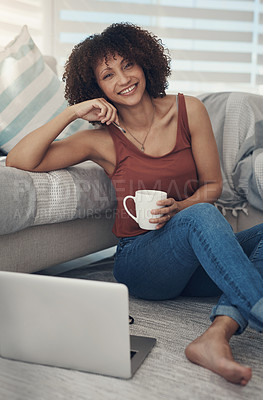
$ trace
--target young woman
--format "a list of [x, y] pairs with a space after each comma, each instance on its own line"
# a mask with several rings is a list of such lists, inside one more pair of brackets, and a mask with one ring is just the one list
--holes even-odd
[[[206, 332], [185, 349], [188, 359], [219, 374], [229, 381], [246, 385], [251, 377], [251, 369], [234, 361], [229, 344], [232, 335], [242, 333], [247, 326], [263, 332], [263, 226], [258, 226], [235, 235], [226, 220], [212, 204], [220, 195], [222, 187], [219, 159], [209, 117], [203, 104], [195, 98], [181, 94], [177, 96], [165, 95], [170, 60], [161, 43], [155, 36], [136, 26], [129, 24], [114, 24], [106, 29], [102, 34], [89, 37], [74, 48], [65, 67], [66, 95], [70, 106], [51, 121], [27, 135], [7, 156], [7, 165], [31, 171], [48, 171], [67, 167], [88, 159], [103, 167], [115, 186], [118, 203], [114, 232], [120, 239], [117, 250], [114, 274], [117, 280], [126, 284], [131, 294], [144, 299], [171, 299], [181, 295], [205, 296], [222, 294], [211, 316], [212, 324]], [[158, 223], [157, 230], [143, 231], [124, 211], [122, 201], [127, 194], [133, 195], [137, 189], [158, 189], [168, 192], [168, 198], [160, 202], [162, 217], [154, 218], [161, 210], [152, 210], [152, 223]], [[78, 117], [99, 124], [98, 129], [81, 131], [63, 141], [54, 141], [63, 129]]]

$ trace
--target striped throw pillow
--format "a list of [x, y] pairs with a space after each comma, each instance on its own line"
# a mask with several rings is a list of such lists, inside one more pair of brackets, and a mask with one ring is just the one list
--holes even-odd
[[[67, 103], [64, 97], [64, 84], [58, 78], [48, 65], [44, 61], [42, 54], [32, 39], [28, 31], [27, 26], [24, 26], [20, 34], [0, 52], [0, 150], [6, 154], [28, 133], [47, 122], [67, 107]], [[79, 119], [70, 124], [59, 136], [58, 139], [62, 139], [72, 134], [81, 129], [91, 129], [94, 127], [86, 121]]]

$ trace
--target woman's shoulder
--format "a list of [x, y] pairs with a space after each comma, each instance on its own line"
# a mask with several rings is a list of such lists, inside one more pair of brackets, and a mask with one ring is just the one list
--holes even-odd
[[205, 108], [205, 107], [201, 100], [200, 100], [196, 97], [189, 95], [184, 95], [185, 102], [187, 110], [187, 111], [194, 112], [198, 111]]
[[77, 136], [80, 138], [84, 139], [82, 140], [93, 141], [95, 145], [95, 143], [102, 140], [106, 140], [108, 137], [110, 140], [110, 134], [106, 126], [99, 126], [99, 125], [95, 127], [94, 128], [82, 130], [77, 132], [76, 135]]
[[188, 95], [185, 95], [185, 102], [188, 121], [190, 130], [203, 124], [207, 121], [209, 121], [209, 116], [205, 106], [201, 100], [196, 97]]
[[172, 94], [168, 94], [170, 95], [166, 95], [162, 97], [160, 97], [153, 99], [155, 103], [162, 105], [171, 105], [176, 103], [176, 100], [177, 96]]
[[87, 147], [92, 154], [100, 155], [103, 156], [108, 152], [104, 149], [110, 149], [113, 142], [109, 131], [106, 126], [101, 126], [91, 129], [87, 129], [79, 131], [70, 137], [69, 136], [68, 140], [79, 144], [79, 146]]
[[179, 95], [183, 96], [185, 100], [186, 105], [189, 107], [203, 107], [203, 103], [196, 97], [190, 95], [186, 95], [182, 93], [180, 93], [177, 95], [173, 94], [166, 95], [166, 96], [155, 99], [154, 100], [157, 104], [165, 106], [171, 106], [176, 104], [177, 102], [178, 96]]
[[[161, 98], [154, 99], [156, 106], [161, 110], [168, 110], [177, 109], [178, 97], [178, 95], [169, 94]], [[188, 114], [198, 113], [200, 110], [205, 109], [205, 107], [201, 101], [196, 97], [180, 93], [179, 95], [183, 96], [185, 103], [186, 109]]]
[[116, 158], [114, 144], [110, 133], [107, 126], [101, 126], [97, 128], [80, 131], [75, 135], [78, 136], [80, 142], [84, 148], [86, 147], [89, 149], [90, 159], [98, 164], [102, 167], [109, 172], [115, 165], [115, 160]]

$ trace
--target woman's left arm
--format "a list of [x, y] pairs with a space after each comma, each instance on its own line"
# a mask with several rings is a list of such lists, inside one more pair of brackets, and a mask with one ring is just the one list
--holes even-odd
[[[191, 136], [191, 141], [193, 156], [196, 164], [199, 182], [199, 187], [193, 195], [182, 201], [176, 201], [170, 198], [166, 200], [162, 201], [156, 204], [165, 206], [163, 217], [154, 220], [159, 223], [158, 228], [160, 228], [175, 214], [185, 208], [197, 203], [201, 203], [205, 202], [210, 203], [214, 203], [219, 197], [222, 191], [222, 178], [220, 166], [220, 162], [217, 147], [212, 128], [211, 122], [206, 109], [202, 102], [198, 99], [190, 96], [185, 96], [188, 119], [189, 128]], [[156, 213], [160, 212], [160, 210], [156, 210]]]
[[189, 128], [191, 136], [191, 141], [193, 156], [196, 164], [199, 182], [199, 188], [192, 196], [178, 203], [180, 210], [194, 204], [204, 202], [213, 203], [220, 197], [222, 190], [222, 178], [220, 166], [220, 162], [216, 143], [208, 113], [202, 102], [198, 99], [190, 96], [185, 96]]

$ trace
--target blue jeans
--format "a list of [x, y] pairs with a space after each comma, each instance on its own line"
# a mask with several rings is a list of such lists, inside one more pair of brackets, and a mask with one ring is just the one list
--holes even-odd
[[234, 319], [239, 325], [238, 334], [244, 331], [247, 325], [263, 333], [263, 223], [250, 229], [235, 234], [230, 225], [222, 215], [213, 205], [206, 203], [200, 203], [187, 208], [178, 213], [161, 229], [147, 232], [138, 236], [120, 239], [117, 249], [114, 270], [114, 275], [117, 281], [126, 284], [131, 295], [144, 299], [153, 300], [173, 299], [180, 295], [195, 296], [220, 296], [218, 303], [212, 310], [211, 320], [220, 315], [225, 315]]

